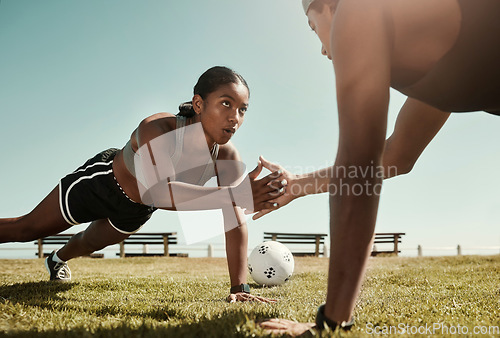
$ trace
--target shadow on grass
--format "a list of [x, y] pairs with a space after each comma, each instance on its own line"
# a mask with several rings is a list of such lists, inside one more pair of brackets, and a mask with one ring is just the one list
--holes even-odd
[[[103, 324], [90, 328], [83, 323], [69, 328], [42, 330], [30, 328], [10, 331], [0, 331], [0, 336], [13, 337], [153, 337], [248, 337], [256, 334], [261, 337], [262, 333], [253, 321], [271, 317], [264, 312], [257, 310], [252, 312], [249, 319], [247, 312], [240, 308], [227, 309], [220, 313], [211, 314], [209, 319], [200, 314], [193, 317], [193, 313], [186, 313], [185, 309], [172, 305], [167, 302], [147, 309], [125, 307], [108, 304], [89, 308], [67, 302], [65, 298], [67, 294], [73, 287], [82, 286], [77, 283], [59, 283], [45, 281], [39, 282], [18, 283], [0, 286], [0, 304], [5, 302], [27, 306], [38, 309], [45, 309], [70, 313], [73, 311], [87, 313], [103, 320]], [[116, 322], [112, 323], [103, 319], [108, 316], [119, 317]], [[210, 302], [214, 306], [225, 301], [215, 299]]]
[[237, 310], [222, 314], [216, 318], [195, 320], [191, 323], [179, 324], [170, 324], [167, 322], [162, 323], [161, 326], [151, 324], [145, 321], [143, 323], [134, 326], [128, 323], [126, 319], [117, 324], [112, 327], [100, 327], [90, 330], [82, 325], [71, 329], [49, 330], [40, 332], [30, 331], [22, 331], [3, 333], [7, 337], [39, 337], [44, 338], [63, 337], [88, 338], [101, 337], [105, 338], [122, 337], [223, 337], [237, 337], [266, 336], [261, 329], [257, 327], [253, 319], [249, 319], [243, 312]]
[[40, 304], [50, 299], [61, 299], [58, 293], [70, 290], [70, 289], [79, 283], [66, 283], [46, 281], [42, 281], [40, 282], [17, 283], [12, 285], [6, 285], [0, 286], [0, 301], [9, 301], [12, 303], [19, 303], [32, 306], [40, 306]]

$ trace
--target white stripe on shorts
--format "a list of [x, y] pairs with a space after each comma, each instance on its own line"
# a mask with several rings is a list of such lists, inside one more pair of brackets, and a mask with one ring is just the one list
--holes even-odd
[[66, 213], [63, 207], [63, 203], [62, 188], [62, 184], [60, 180], [59, 185], [59, 201], [61, 213], [66, 222], [71, 225], [76, 225], [79, 223], [74, 223], [70, 221], [67, 217]]
[[112, 227], [117, 231], [123, 234], [131, 235], [132, 234], [136, 233], [138, 231], [143, 227], [145, 223], [143, 224], [137, 229], [131, 232], [128, 232], [120, 229], [113, 224], [109, 218], [107, 220]]
[[65, 199], [65, 205], [67, 212], [68, 217], [69, 217], [72, 222], [75, 222], [75, 224], [79, 224], [72, 216], [70, 212], [68, 197], [69, 199], [69, 194], [72, 188], [79, 182], [85, 179], [90, 179], [96, 176], [101, 175], [106, 175], [112, 172], [113, 171], [111, 168], [110, 170], [103, 172], [98, 172], [93, 174], [89, 176], [85, 176], [81, 177], [70, 185], [67, 190], [66, 192]]
[[87, 167], [74, 171], [73, 173], [75, 173], [87, 170], [87, 169], [96, 165], [106, 165], [106, 166], [113, 162], [113, 161], [109, 162], [96, 162], [87, 166]]

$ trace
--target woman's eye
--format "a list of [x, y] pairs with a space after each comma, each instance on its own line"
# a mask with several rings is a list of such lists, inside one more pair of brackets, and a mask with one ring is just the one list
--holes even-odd
[[223, 103], [222, 101], [222, 105], [226, 107], [230, 107], [230, 103], [228, 101], [224, 101]]
[[240, 114], [243, 115], [246, 113], [247, 109], [248, 108], [242, 108], [240, 109], [239, 110]]

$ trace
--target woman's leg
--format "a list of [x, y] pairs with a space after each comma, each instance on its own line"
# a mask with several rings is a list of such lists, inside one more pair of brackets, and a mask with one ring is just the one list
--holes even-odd
[[0, 243], [11, 242], [26, 242], [61, 232], [72, 226], [65, 221], [61, 213], [59, 205], [59, 188], [55, 187], [29, 214], [20, 217], [0, 219]]
[[60, 249], [57, 251], [57, 255], [61, 260], [66, 261], [79, 256], [88, 255], [94, 252], [102, 249], [110, 245], [117, 244], [130, 236], [129, 234], [125, 234], [118, 231], [112, 227], [107, 219], [103, 219], [92, 222], [86, 230], [75, 235]]

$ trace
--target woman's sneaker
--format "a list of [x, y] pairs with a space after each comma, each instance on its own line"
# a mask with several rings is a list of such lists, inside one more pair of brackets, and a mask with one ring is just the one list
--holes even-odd
[[71, 281], [71, 272], [66, 262], [57, 262], [52, 259], [56, 251], [54, 251], [45, 259], [45, 265], [47, 269], [50, 274], [50, 280], [65, 282]]

